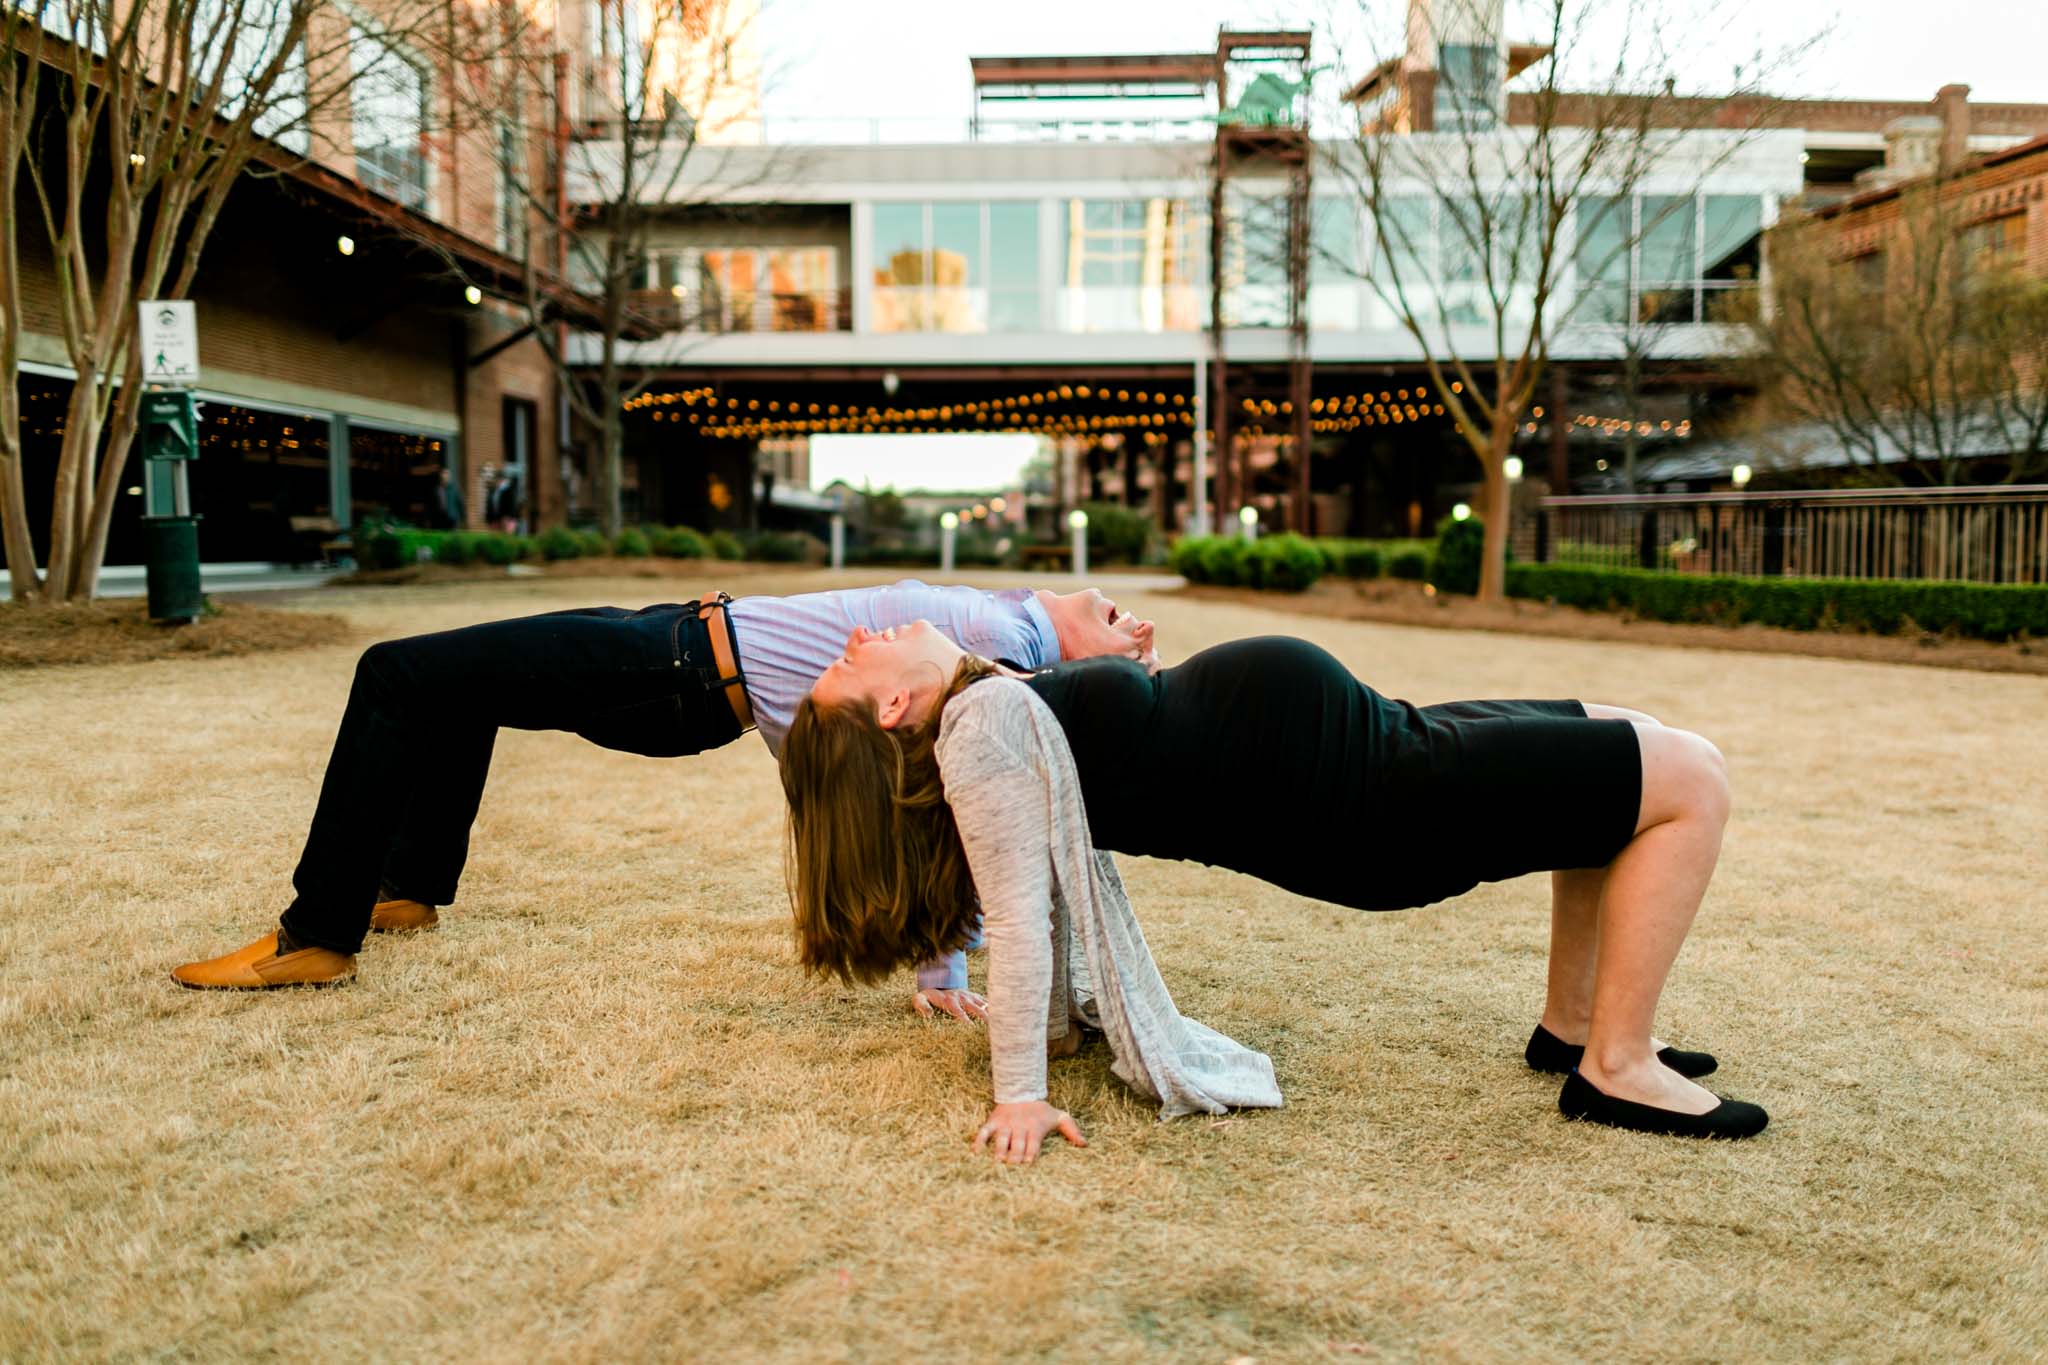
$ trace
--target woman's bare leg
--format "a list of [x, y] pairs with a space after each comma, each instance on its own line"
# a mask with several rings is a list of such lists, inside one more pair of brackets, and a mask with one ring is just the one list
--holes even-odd
[[[1552, 873], [1552, 923], [1546, 999], [1541, 1025], [1557, 1038], [1574, 1045], [1584, 1045], [1590, 1029], [1597, 948], [1599, 937], [1599, 909], [1607, 878], [1608, 867], [1559, 870]], [[1590, 719], [1622, 719], [1649, 726], [1661, 724], [1651, 716], [1633, 709], [1582, 702]]]
[[[1643, 801], [1635, 838], [1601, 874], [1590, 1018], [1581, 1074], [1603, 1093], [1669, 1110], [1702, 1114], [1719, 1103], [1712, 1093], [1658, 1064], [1651, 1032], [1657, 1001], [1714, 870], [1730, 803], [1724, 760], [1709, 742], [1687, 732], [1637, 723], [1643, 761]], [[1587, 888], [1573, 884], [1567, 891], [1583, 897]]]

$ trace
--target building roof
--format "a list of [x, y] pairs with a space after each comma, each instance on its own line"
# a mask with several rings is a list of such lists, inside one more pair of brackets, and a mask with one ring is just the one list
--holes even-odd
[[1816, 219], [1831, 219], [1895, 198], [1907, 189], [1939, 180], [1953, 181], [1962, 180], [1980, 171], [2036, 155], [2048, 155], [2048, 134], [2043, 134], [2011, 147], [1973, 157], [1947, 171], [1931, 176], [1917, 176], [1874, 188], [1813, 210], [1809, 217]]

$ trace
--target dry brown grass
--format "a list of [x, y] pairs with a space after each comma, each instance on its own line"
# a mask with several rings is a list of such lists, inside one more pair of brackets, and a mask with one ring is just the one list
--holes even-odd
[[[372, 945], [351, 988], [250, 998], [180, 992], [165, 970], [260, 933], [279, 908], [348, 681], [354, 649], [0, 675], [7, 750], [0, 795], [0, 1358], [1074, 1359], [2029, 1359], [2048, 1353], [2048, 1126], [2041, 679], [1312, 620], [1164, 596], [1147, 601], [1173, 651], [1272, 628], [1310, 632], [1383, 690], [1425, 701], [1476, 694], [1581, 695], [1643, 707], [1717, 738], [1732, 759], [1739, 801], [1723, 868], [1666, 1001], [1665, 1033], [1722, 1055], [1720, 1086], [1772, 1108], [1772, 1131], [1749, 1145], [1690, 1145], [1565, 1124], [1518, 1054], [1540, 999], [1546, 892], [1533, 878], [1405, 916], [1354, 915], [1199, 866], [1134, 862], [1126, 874], [1153, 947], [1185, 1010], [1273, 1053], [1290, 1101], [1283, 1111], [1162, 1124], [1110, 1078], [1100, 1051], [1054, 1067], [1053, 1091], [1095, 1143], [1016, 1171], [968, 1154], [988, 1091], [980, 1033], [907, 1018], [903, 991], [807, 985], [792, 969], [776, 862], [780, 801], [766, 751], [752, 739], [695, 761], [660, 762], [600, 751], [562, 734], [503, 736], [462, 896], [436, 935]], [[583, 602], [648, 600], [645, 582], [527, 582], [321, 593], [368, 638]], [[796, 573], [725, 578], [748, 592], [824, 582]], [[1218, 788], [1257, 833], [1259, 793]]]
[[0, 669], [69, 665], [138, 663], [156, 659], [225, 657], [336, 644], [349, 638], [350, 626], [333, 614], [302, 610], [283, 610], [241, 602], [218, 603], [212, 612], [183, 625], [160, 625], [149, 620], [146, 601], [124, 599], [41, 607], [0, 601]]

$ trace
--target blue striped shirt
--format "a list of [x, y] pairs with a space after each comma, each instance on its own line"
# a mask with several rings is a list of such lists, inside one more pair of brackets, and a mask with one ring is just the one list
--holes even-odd
[[967, 651], [991, 659], [1006, 659], [1029, 671], [1060, 662], [1058, 638], [1048, 615], [1029, 590], [994, 592], [964, 586], [934, 587], [910, 578], [888, 586], [777, 597], [739, 597], [730, 607], [740, 665], [759, 734], [777, 757], [797, 705], [828, 666], [842, 654], [848, 636], [857, 625], [878, 632], [924, 618]]
[[[729, 608], [741, 670], [758, 732], [777, 757], [798, 704], [827, 667], [842, 654], [848, 636], [857, 625], [876, 632], [924, 618], [963, 648], [988, 659], [1005, 659], [1029, 671], [1061, 661], [1057, 631], [1031, 590], [988, 591], [962, 586], [934, 587], [912, 578], [888, 586], [777, 597], [760, 596], [735, 599]], [[964, 954], [957, 952], [917, 968], [918, 989], [959, 989], [968, 985]]]

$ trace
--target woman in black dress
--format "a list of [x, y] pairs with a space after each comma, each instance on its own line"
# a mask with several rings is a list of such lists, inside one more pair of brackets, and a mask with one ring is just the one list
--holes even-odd
[[[1525, 1054], [1531, 1067], [1569, 1073], [1559, 1104], [1567, 1115], [1644, 1131], [1733, 1138], [1762, 1131], [1764, 1110], [1717, 1096], [1689, 1079], [1715, 1069], [1712, 1057], [1661, 1047], [1651, 1034], [1655, 1005], [1714, 868], [1730, 802], [1724, 761], [1708, 741], [1632, 711], [1571, 701], [1464, 702], [1421, 708], [1377, 695], [1322, 649], [1296, 638], [1266, 637], [1216, 646], [1153, 676], [1127, 661], [1087, 659], [1027, 677], [1071, 747], [1094, 845], [1123, 853], [1199, 861], [1250, 874], [1298, 893], [1369, 911], [1415, 907], [1461, 894], [1481, 882], [1552, 871], [1552, 938], [1545, 1010]], [[805, 965], [870, 978], [969, 928], [969, 884], [932, 752], [946, 701], [996, 670], [928, 629], [856, 633], [800, 709], [781, 758], [798, 851], [793, 869]], [[994, 1126], [1044, 1136], [1066, 1117], [1043, 1104], [999, 1107]]]

